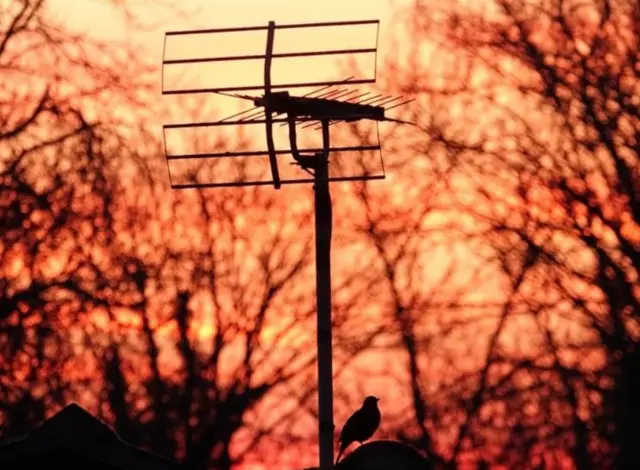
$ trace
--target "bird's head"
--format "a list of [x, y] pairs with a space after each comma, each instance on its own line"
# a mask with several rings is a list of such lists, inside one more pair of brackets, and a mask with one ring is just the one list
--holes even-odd
[[363, 406], [366, 407], [377, 407], [377, 403], [379, 400], [380, 399], [374, 396], [367, 396], [364, 401]]

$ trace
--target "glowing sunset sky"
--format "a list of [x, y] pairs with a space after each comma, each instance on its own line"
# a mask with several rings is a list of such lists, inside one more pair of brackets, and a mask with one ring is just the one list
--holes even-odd
[[[136, 33], [128, 38], [148, 48], [147, 52], [160, 61], [164, 31], [177, 30], [262, 25], [272, 20], [278, 23], [299, 23], [372, 19], [381, 19], [381, 39], [386, 34], [393, 12], [400, 4], [406, 4], [408, 0], [324, 0], [316, 2], [304, 2], [293, 0], [161, 0], [161, 3], [183, 10], [187, 15], [182, 18], [177, 15], [169, 13], [161, 7], [149, 7], [146, 1], [127, 1], [135, 11], [137, 19], [144, 22], [152, 23], [153, 27], [146, 33]], [[59, 19], [66, 19], [73, 27], [99, 37], [108, 38], [126, 38], [126, 28], [118, 16], [114, 14], [104, 0], [85, 0], [73, 2], [73, 8], [69, 8], [70, 2], [66, 0], [51, 0], [50, 6]]]
[[[162, 80], [165, 89], [227, 87], [231, 85], [258, 84], [262, 82], [261, 71], [254, 77], [261, 61], [221, 62], [190, 65], [166, 66], [163, 73], [160, 68], [165, 50], [165, 59], [183, 59], [197, 57], [214, 57], [262, 53], [264, 31], [258, 32], [258, 42], [246, 38], [254, 33], [169, 36], [165, 45], [165, 32], [216, 28], [266, 25], [271, 20], [279, 24], [369, 20], [380, 20], [379, 30], [378, 67], [383, 60], [391, 31], [393, 13], [408, 0], [328, 0], [314, 3], [291, 0], [234, 0], [154, 0], [126, 1], [134, 20], [146, 26], [143, 32], [130, 27], [121, 15], [115, 12], [107, 0], [91, 0], [75, 1], [71, 10], [66, 0], [51, 0], [50, 9], [54, 16], [72, 29], [108, 41], [125, 42], [138, 48], [146, 61], [158, 66], [157, 82], [158, 102], [170, 109], [171, 115], [148, 123], [159, 138], [163, 124], [199, 121], [213, 121], [247, 108], [247, 103], [218, 95], [204, 94], [186, 96], [197, 100], [200, 114], [196, 119], [183, 104], [184, 95], [161, 96]], [[277, 31], [274, 52], [297, 52], [301, 51], [370, 48], [375, 46], [377, 26], [359, 26]], [[338, 64], [352, 58], [362, 64], [363, 72], [358, 78], [372, 77], [376, 69], [373, 54], [359, 54], [354, 56], [331, 56], [274, 60], [272, 75], [273, 83], [309, 82], [348, 78], [345, 74], [338, 71]], [[189, 149], [175, 150], [171, 147], [175, 137], [184, 142], [196, 142], [198, 129], [166, 135], [168, 154], [193, 153]], [[241, 42], [259, 43], [259, 49], [243, 47]], [[188, 75], [184, 81], [176, 82], [174, 77]], [[367, 91], [369, 86], [358, 87], [358, 91]], [[260, 127], [260, 134], [252, 137], [264, 140]], [[200, 128], [201, 132], [210, 133], [210, 128]], [[312, 89], [298, 89], [302, 95]], [[379, 163], [370, 171], [377, 174]], [[177, 167], [184, 170], [180, 160]]]
[[[147, 1], [124, 1], [134, 9], [135, 19], [143, 23], [154, 25], [145, 32], [136, 32], [127, 29], [126, 23], [105, 4], [107, 0], [73, 0], [73, 9], [69, 8], [70, 0], [51, 0], [52, 13], [60, 20], [64, 20], [70, 28], [101, 39], [127, 42], [140, 48], [140, 53], [150, 62], [158, 65], [158, 99], [171, 100], [160, 95], [160, 68], [166, 31], [245, 26], [261, 26], [272, 20], [278, 23], [304, 23], [380, 19], [379, 56], [384, 57], [393, 22], [393, 13], [401, 6], [408, 4], [410, 0], [321, 0], [316, 3], [291, 0], [160, 0], [161, 3], [170, 4], [188, 14], [183, 18], [160, 7], [147, 7]], [[371, 374], [371, 361], [369, 356], [367, 367], [374, 381], [369, 389], [375, 394], [400, 393], [398, 389], [393, 390], [383, 372]], [[392, 359], [387, 364], [387, 358], [376, 358], [375, 365], [381, 368], [391, 368]], [[159, 117], [152, 125], [159, 133], [166, 121]], [[401, 403], [406, 397], [398, 396], [387, 403]], [[429, 267], [433, 274], [437, 263], [431, 258]], [[239, 54], [231, 45], [225, 55]], [[342, 419], [336, 408], [336, 425]], [[242, 468], [265, 468], [247, 464]], [[357, 369], [352, 375], [365, 375]], [[324, 44], [327, 50], [336, 46]], [[220, 103], [226, 98], [214, 97]], [[441, 258], [450, 259], [447, 252]], [[213, 53], [209, 56], [217, 56], [221, 54]], [[295, 44], [303, 48], [305, 44]], [[378, 66], [383, 61], [379, 57]], [[206, 330], [199, 333], [206, 334]]]

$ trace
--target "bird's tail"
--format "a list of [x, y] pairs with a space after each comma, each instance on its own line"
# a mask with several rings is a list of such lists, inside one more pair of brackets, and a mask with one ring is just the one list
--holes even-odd
[[341, 445], [339, 449], [338, 456], [337, 454], [336, 460], [334, 465], [337, 465], [345, 450], [346, 450], [346, 446], [342, 445]]

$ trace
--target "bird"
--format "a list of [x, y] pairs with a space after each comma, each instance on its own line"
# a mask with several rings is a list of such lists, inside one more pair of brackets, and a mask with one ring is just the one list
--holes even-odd
[[336, 463], [337, 464], [345, 450], [354, 442], [362, 443], [372, 437], [379, 425], [381, 420], [381, 414], [378, 405], [379, 398], [372, 396], [367, 396], [364, 401], [360, 409], [356, 410], [347, 420], [342, 429], [340, 435], [340, 445]]

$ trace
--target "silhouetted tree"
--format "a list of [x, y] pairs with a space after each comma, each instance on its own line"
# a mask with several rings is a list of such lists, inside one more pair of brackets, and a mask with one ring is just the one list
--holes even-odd
[[415, 2], [408, 22], [413, 48], [392, 66], [393, 82], [399, 89], [418, 94], [424, 111], [416, 115], [426, 141], [439, 143], [452, 152], [456, 165], [450, 186], [460, 219], [459, 231], [484, 244], [477, 249], [500, 274], [499, 292], [503, 300], [485, 344], [478, 338], [475, 347], [481, 351], [476, 369], [448, 389], [451, 423], [456, 423], [457, 434], [447, 451], [459, 463], [481, 452], [487, 461], [513, 468], [557, 468], [569, 462], [577, 468], [636, 468], [640, 457], [632, 441], [638, 422], [637, 324], [640, 305], [638, 277], [640, 273], [640, 167], [638, 140], [640, 136], [638, 48], [640, 11], [637, 2], [495, 1], [478, 8], [461, 3], [439, 6], [431, 2]]
[[[111, 94], [111, 106], [131, 102], [134, 96], [125, 81], [135, 88], [138, 82], [121, 67], [128, 57], [112, 57], [98, 44], [67, 33], [45, 17], [45, 1], [24, 1], [4, 3], [0, 9], [0, 66], [4, 70], [0, 90], [0, 324], [0, 395], [2, 403], [1, 421], [4, 432], [22, 432], [42, 420], [46, 409], [64, 404], [66, 389], [61, 374], [72, 351], [65, 327], [78, 321], [89, 294], [84, 291], [80, 270], [91, 258], [96, 239], [112, 235], [109, 200], [116, 187], [112, 178], [120, 157], [131, 156], [111, 127], [118, 124], [113, 116], [106, 122], [88, 116], [101, 111], [101, 94]], [[89, 55], [95, 63], [83, 62]]]
[[[297, 406], [312, 399], [315, 391], [315, 310], [311, 244], [313, 227], [310, 209], [310, 189], [290, 190], [288, 199], [264, 189], [170, 192], [160, 142], [146, 131], [145, 115], [161, 107], [147, 98], [152, 82], [146, 72], [159, 72], [144, 65], [129, 46], [100, 43], [87, 36], [72, 34], [49, 18], [44, 1], [15, 2], [0, 11], [0, 64], [7, 73], [3, 75], [0, 114], [0, 335], [0, 419], [3, 437], [23, 433], [73, 399], [115, 426], [117, 432], [128, 442], [185, 461], [192, 469], [229, 468], [270, 434], [289, 427], [305, 412]], [[353, 271], [346, 269], [333, 283], [344, 312], [354, 297], [366, 295], [365, 285], [355, 285]], [[337, 366], [350, 362], [378, 331], [362, 331], [336, 362]], [[213, 136], [215, 146], [242, 147], [247, 139], [224, 143]]]

